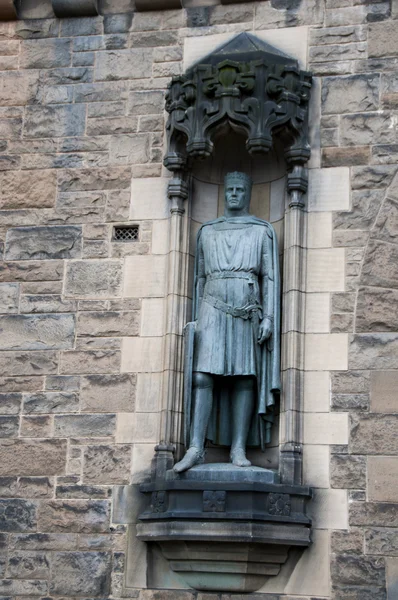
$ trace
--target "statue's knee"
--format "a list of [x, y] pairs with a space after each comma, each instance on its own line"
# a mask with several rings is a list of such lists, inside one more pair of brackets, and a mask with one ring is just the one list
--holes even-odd
[[194, 372], [193, 375], [193, 386], [196, 388], [202, 388], [200, 389], [207, 388], [213, 388], [213, 378], [210, 374], [201, 372]]
[[254, 378], [250, 377], [237, 377], [234, 383], [234, 386], [235, 390], [240, 391], [248, 391], [253, 392], [254, 390], [255, 382]]

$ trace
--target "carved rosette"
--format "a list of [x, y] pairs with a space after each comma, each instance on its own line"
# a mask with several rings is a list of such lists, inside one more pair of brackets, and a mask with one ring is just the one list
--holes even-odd
[[297, 61], [281, 54], [251, 35], [243, 33], [211, 56], [182, 75], [172, 79], [166, 98], [166, 109], [169, 114], [167, 126], [168, 142], [168, 152], [163, 163], [171, 172], [187, 168], [192, 160], [210, 157], [214, 150], [214, 135], [228, 126], [242, 133], [246, 138], [247, 149], [250, 154], [267, 153], [273, 147], [273, 137], [276, 133], [284, 145], [286, 161], [290, 164], [304, 164], [310, 155], [307, 131], [307, 118], [311, 84], [311, 74], [299, 69]]

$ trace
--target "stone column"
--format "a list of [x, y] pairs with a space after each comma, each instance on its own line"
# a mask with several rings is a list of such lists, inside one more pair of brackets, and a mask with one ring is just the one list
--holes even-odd
[[155, 466], [155, 477], [161, 477], [165, 470], [172, 467], [174, 447], [183, 440], [181, 434], [183, 408], [182, 404], [183, 392], [183, 328], [187, 321], [187, 303], [186, 292], [189, 267], [188, 236], [188, 218], [185, 208], [185, 202], [188, 197], [188, 187], [181, 174], [176, 173], [169, 183], [168, 195], [170, 202], [169, 243], [167, 267], [166, 302], [166, 314], [165, 333], [163, 345], [163, 371], [161, 393], [162, 402], [160, 426], [160, 444], [156, 447]]
[[285, 216], [285, 248], [284, 253], [282, 347], [282, 388], [280, 442], [281, 446], [280, 469], [282, 483], [302, 484], [302, 435], [304, 344], [305, 296], [306, 264], [306, 218], [304, 197], [308, 184], [308, 176], [307, 171], [303, 166], [295, 165], [288, 177], [287, 185], [289, 197], [288, 209]]

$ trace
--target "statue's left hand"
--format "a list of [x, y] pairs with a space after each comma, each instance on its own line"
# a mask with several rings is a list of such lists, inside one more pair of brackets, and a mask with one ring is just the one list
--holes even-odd
[[259, 326], [258, 341], [259, 345], [263, 344], [266, 340], [270, 338], [272, 331], [272, 320], [267, 317], [265, 317], [261, 322]]

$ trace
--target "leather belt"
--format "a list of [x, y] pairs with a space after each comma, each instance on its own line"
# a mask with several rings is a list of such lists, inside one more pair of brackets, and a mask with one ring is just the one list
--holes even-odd
[[254, 282], [258, 282], [258, 278], [256, 274], [251, 272], [237, 271], [221, 271], [219, 272], [214, 272], [206, 276], [206, 281], [210, 281], [220, 279], [233, 279], [231, 278], [243, 279]]
[[210, 295], [205, 293], [203, 300], [208, 304], [221, 311], [234, 317], [245, 319], [245, 320], [250, 319], [257, 315], [261, 316], [261, 307], [256, 303], [250, 304], [240, 307], [234, 307]]

